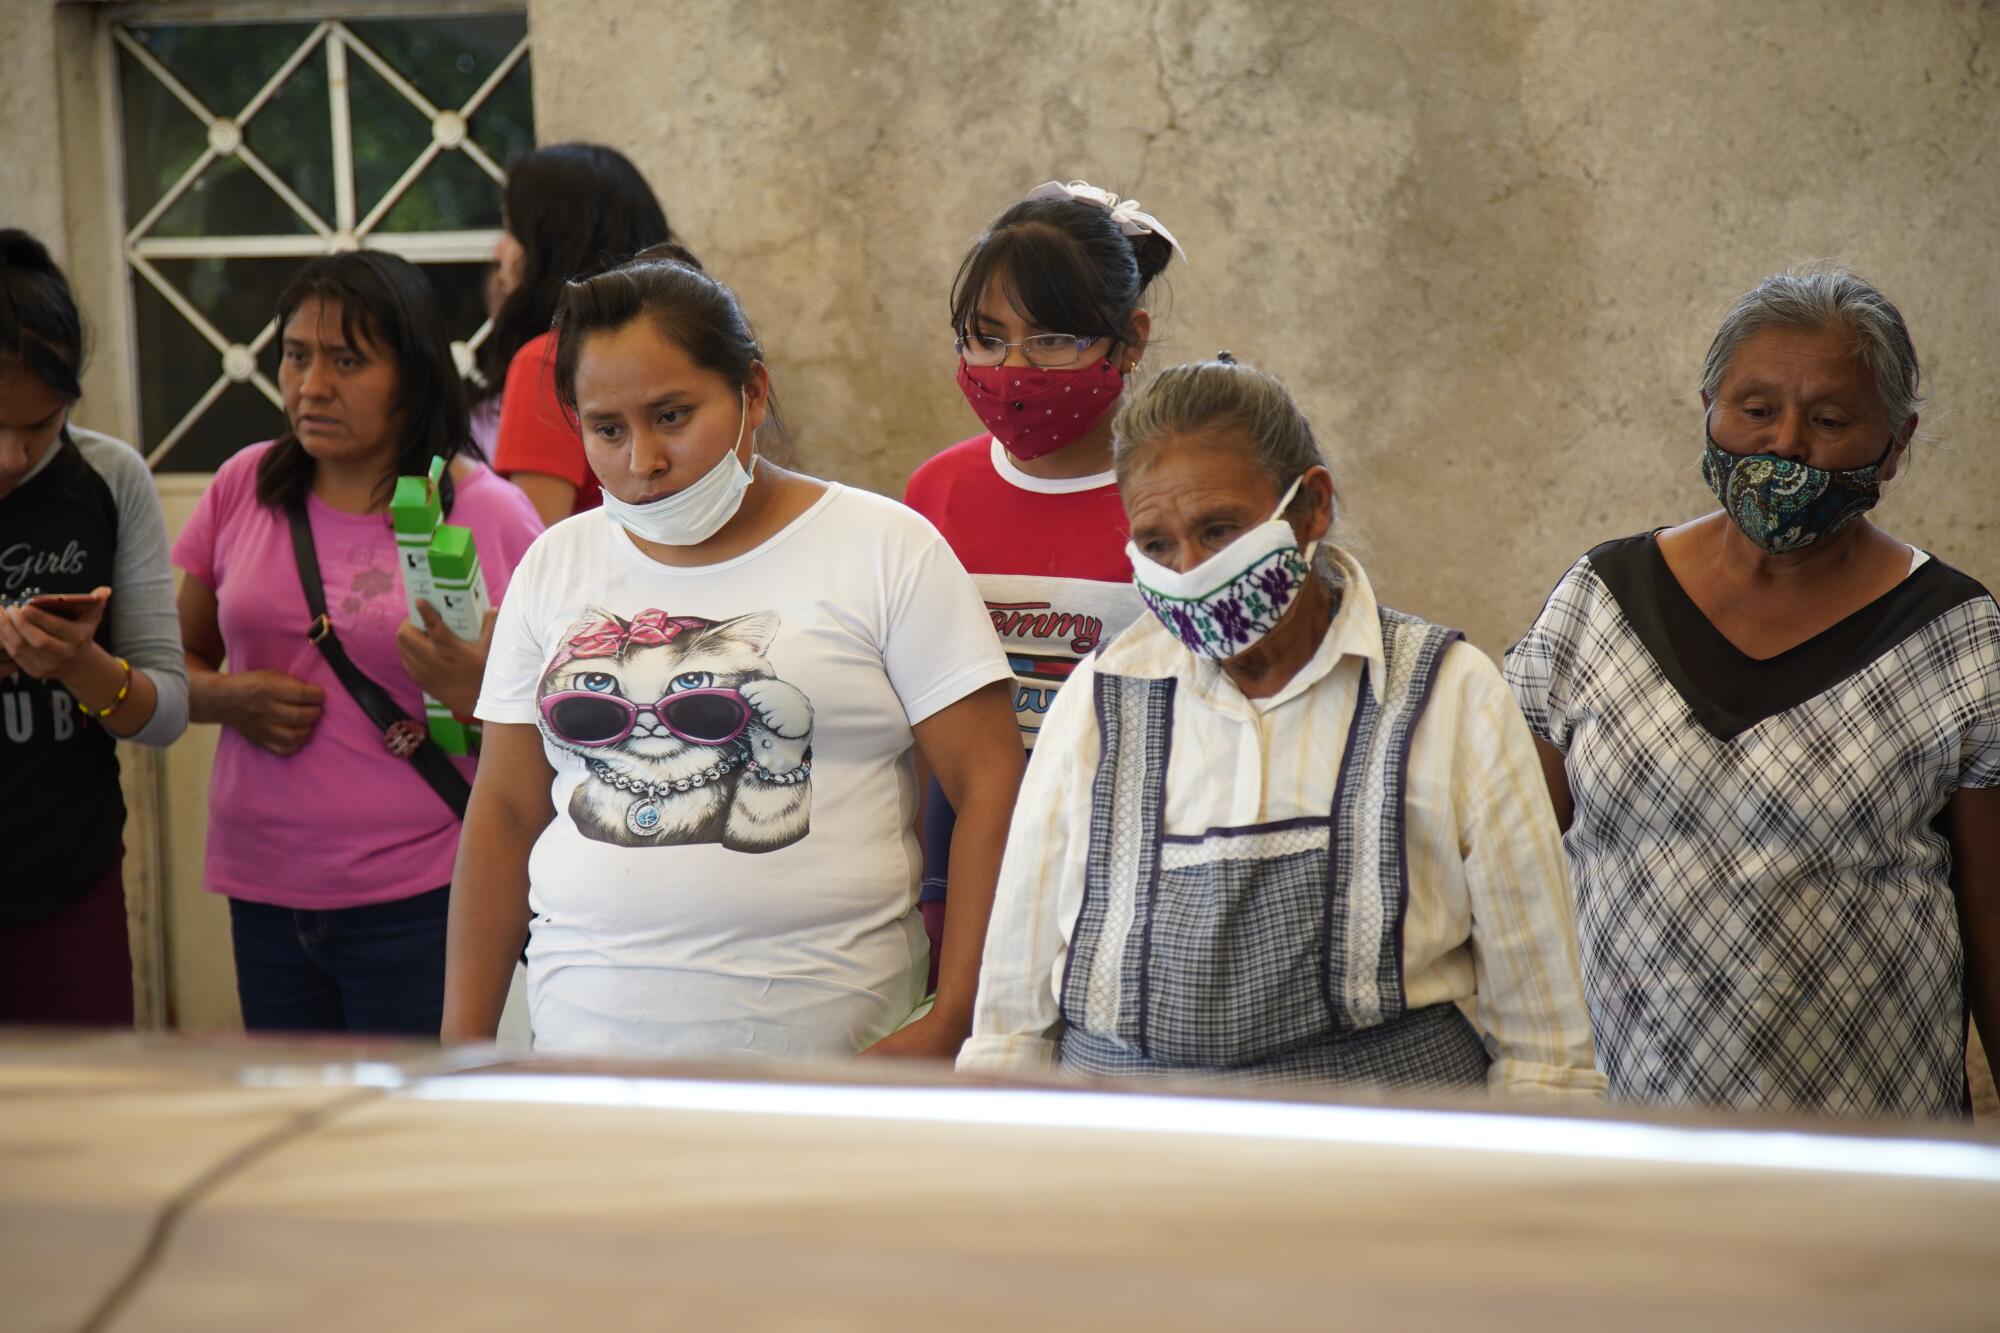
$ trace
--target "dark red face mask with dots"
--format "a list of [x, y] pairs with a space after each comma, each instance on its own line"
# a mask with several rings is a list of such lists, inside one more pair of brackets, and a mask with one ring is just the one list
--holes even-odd
[[1007, 451], [1019, 459], [1035, 459], [1060, 450], [1088, 433], [1119, 399], [1125, 381], [1107, 356], [1083, 367], [1054, 369], [1034, 367], [972, 367], [961, 360], [956, 381], [977, 416]]

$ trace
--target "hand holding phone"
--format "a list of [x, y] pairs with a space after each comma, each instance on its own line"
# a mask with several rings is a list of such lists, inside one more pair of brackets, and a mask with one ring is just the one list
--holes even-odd
[[34, 597], [24, 604], [0, 609], [0, 655], [30, 676], [41, 680], [58, 679], [88, 651], [99, 625], [112, 589], [101, 586], [87, 594], [51, 594]]

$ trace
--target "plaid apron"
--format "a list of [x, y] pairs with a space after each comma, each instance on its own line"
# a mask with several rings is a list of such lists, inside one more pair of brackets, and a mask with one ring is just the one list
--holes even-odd
[[1102, 753], [1094, 783], [1084, 899], [1071, 943], [1062, 996], [1061, 1064], [1079, 1072], [1110, 1075], [1216, 1072], [1250, 1080], [1355, 1083], [1401, 1088], [1483, 1085], [1488, 1057], [1476, 1032], [1453, 1004], [1406, 1010], [1401, 961], [1402, 922], [1408, 897], [1403, 795], [1409, 748], [1444, 652], [1458, 633], [1384, 609], [1384, 697], [1378, 700], [1364, 672], [1329, 815], [1184, 835], [1166, 835], [1162, 823], [1177, 681], [1097, 675], [1095, 684]]

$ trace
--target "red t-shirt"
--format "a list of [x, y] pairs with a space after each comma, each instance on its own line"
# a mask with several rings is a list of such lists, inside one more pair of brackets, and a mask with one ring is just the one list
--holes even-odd
[[906, 488], [905, 502], [931, 521], [975, 580], [1016, 675], [1016, 710], [1024, 741], [1031, 749], [1041, 720], [1078, 661], [1119, 633], [1144, 612], [1124, 549], [1130, 529], [1111, 473], [1068, 479], [1043, 479], [1023, 473], [990, 435], [982, 435], [945, 449], [918, 468]]
[[540, 473], [566, 480], [577, 488], [572, 513], [595, 508], [601, 503], [601, 486], [588, 464], [578, 432], [565, 415], [555, 394], [555, 334], [546, 332], [522, 344], [509, 363], [493, 460], [494, 469], [507, 477], [522, 472]]

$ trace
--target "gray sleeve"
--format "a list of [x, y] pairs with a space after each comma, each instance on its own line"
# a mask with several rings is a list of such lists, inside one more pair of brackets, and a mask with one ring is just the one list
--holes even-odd
[[149, 467], [134, 449], [112, 438], [72, 428], [72, 435], [85, 459], [109, 486], [119, 514], [119, 532], [109, 613], [112, 650], [151, 678], [158, 696], [155, 711], [144, 727], [125, 739], [138, 744], [163, 747], [181, 736], [188, 721], [188, 682], [176, 606], [164, 516]]

